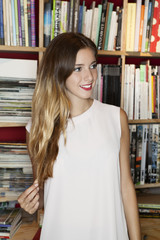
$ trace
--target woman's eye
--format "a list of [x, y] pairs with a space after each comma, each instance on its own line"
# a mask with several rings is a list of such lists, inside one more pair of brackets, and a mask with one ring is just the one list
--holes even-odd
[[92, 67], [89, 68], [93, 69], [96, 69], [97, 68], [97, 64], [96, 63], [90, 66]]
[[76, 72], [80, 72], [81, 71], [81, 67], [75, 67], [74, 70]]

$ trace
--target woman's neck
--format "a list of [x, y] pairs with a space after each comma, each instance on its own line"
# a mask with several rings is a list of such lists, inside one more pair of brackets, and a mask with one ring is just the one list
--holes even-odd
[[93, 99], [85, 99], [87, 100], [79, 101], [74, 101], [74, 103], [71, 103], [71, 107], [70, 112], [71, 117], [75, 117], [82, 114], [83, 113], [89, 109], [93, 102]]

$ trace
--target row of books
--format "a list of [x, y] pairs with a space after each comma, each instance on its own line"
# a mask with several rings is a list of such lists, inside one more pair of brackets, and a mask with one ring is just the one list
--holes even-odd
[[97, 65], [98, 77], [93, 92], [93, 98], [98, 100], [104, 103], [111, 104], [118, 106], [120, 106], [121, 92], [121, 64], [99, 64]]
[[130, 161], [132, 178], [134, 183], [138, 185], [138, 184], [153, 183], [160, 183], [160, 124], [142, 124], [134, 125], [134, 124], [129, 126], [130, 132]]
[[80, 4], [80, 0], [70, 0], [69, 2], [65, 1], [55, 0], [49, 0], [49, 2], [46, 2], [44, 6], [44, 46], [47, 47], [51, 39], [52, 39], [59, 34], [65, 32], [77, 32], [82, 33], [93, 40], [98, 48], [98, 49], [111, 50], [120, 50], [121, 48], [122, 23], [123, 9], [118, 6], [114, 9], [114, 3], [110, 2], [107, 0], [102, 0], [101, 3], [96, 6], [96, 1], [92, 1], [90, 8], [87, 8], [84, 0], [82, 5]]
[[157, 190], [157, 193], [148, 193], [141, 191], [143, 192], [137, 192], [138, 207], [139, 211], [139, 217], [142, 218], [160, 218], [160, 196]]
[[159, 32], [160, 26], [159, 20], [160, 12], [160, 1], [158, 0], [137, 0], [136, 2], [132, 3], [128, 3], [127, 16], [127, 24], [126, 45], [126, 51], [132, 51], [151, 52], [160, 52], [160, 36]]
[[36, 81], [37, 65], [37, 61], [35, 60], [10, 59], [1, 58], [0, 61], [0, 122], [16, 122], [27, 123], [31, 115], [31, 103]]
[[3, 199], [7, 197], [13, 200], [16, 200], [21, 193], [25, 191], [28, 187], [32, 185], [33, 181], [33, 177], [31, 161], [30, 160], [27, 149], [27, 145], [24, 143], [6, 143], [1, 142], [0, 145], [0, 198], [2, 202], [4, 200]]
[[158, 66], [152, 66], [150, 65], [148, 60], [148, 62], [140, 65], [141, 66], [137, 66], [134, 64], [126, 64], [125, 67], [124, 93], [123, 97], [124, 101], [124, 109], [126, 112], [128, 116], [129, 120], [144, 119], [155, 119], [160, 118], [160, 79], [159, 81], [160, 75], [160, 67]]
[[15, 233], [21, 225], [22, 221], [22, 216], [21, 209], [19, 208], [0, 208], [0, 239], [4, 240], [9, 239], [11, 239]]
[[36, 45], [36, 39], [35, 18], [35, 0], [0, 0], [0, 45], [17, 46], [28, 46], [35, 47]]

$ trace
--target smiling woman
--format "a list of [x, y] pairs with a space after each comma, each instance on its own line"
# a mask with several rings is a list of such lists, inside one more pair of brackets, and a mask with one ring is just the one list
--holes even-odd
[[65, 33], [59, 35], [52, 40], [45, 53], [40, 66], [35, 90], [33, 98], [32, 118], [26, 127], [27, 131], [29, 151], [33, 165], [33, 171], [36, 179], [32, 186], [25, 191], [19, 198], [19, 202], [22, 208], [31, 214], [44, 205], [44, 216], [42, 230], [40, 240], [129, 240], [141, 240], [137, 203], [135, 192], [130, 172], [129, 157], [129, 133], [127, 119], [126, 115], [123, 110], [118, 107], [101, 103], [91, 98], [92, 93], [97, 77], [96, 60], [97, 62], [97, 50], [95, 44], [88, 38], [81, 34], [75, 33]]

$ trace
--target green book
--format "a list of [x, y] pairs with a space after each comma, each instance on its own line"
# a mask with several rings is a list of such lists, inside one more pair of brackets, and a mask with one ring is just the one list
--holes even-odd
[[111, 21], [111, 17], [113, 9], [114, 3], [110, 3], [109, 8], [108, 18], [107, 25], [106, 34], [105, 39], [104, 50], [107, 50], [108, 49], [108, 45], [109, 33]]

